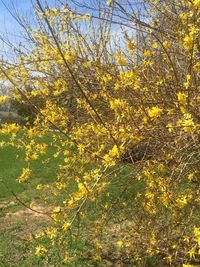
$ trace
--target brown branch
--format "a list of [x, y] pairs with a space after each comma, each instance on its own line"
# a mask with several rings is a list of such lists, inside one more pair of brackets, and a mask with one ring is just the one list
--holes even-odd
[[26, 208], [32, 211], [33, 212], [40, 214], [45, 215], [52, 219], [53, 221], [53, 219], [48, 213], [39, 211], [35, 209], [32, 208], [25, 203], [18, 197], [14, 191], [9, 189], [9, 188], [4, 181], [1, 180], [0, 183], [1, 181], [10, 193], [11, 191], [11, 193], [20, 204]]
[[82, 87], [80, 83], [76, 78], [64, 55], [61, 47], [58, 40], [55, 35], [55, 33], [49, 21], [45, 15], [45, 12], [41, 4], [40, 0], [36, 0], [37, 3], [40, 10], [44, 15], [44, 19], [48, 27], [53, 38], [57, 48], [63, 61], [71, 76], [78, 88], [81, 93], [97, 117], [99, 121], [109, 133], [111, 138], [116, 146], [119, 148], [118, 144], [116, 140], [112, 134], [109, 128], [108, 128], [95, 108]]

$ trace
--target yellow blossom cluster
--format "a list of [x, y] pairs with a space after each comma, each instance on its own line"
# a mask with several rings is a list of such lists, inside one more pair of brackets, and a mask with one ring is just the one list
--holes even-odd
[[[1, 124], [0, 134], [11, 138], [7, 141], [1, 141], [0, 146], [11, 145], [17, 148], [28, 165], [17, 179], [21, 182], [27, 181], [31, 175], [32, 162], [41, 159], [43, 164], [49, 168], [53, 159], [57, 163], [57, 169], [53, 183], [39, 184], [36, 189], [46, 191], [48, 196], [54, 198], [56, 203], [50, 216], [53, 222], [51, 226], [36, 236], [37, 245], [35, 251], [36, 256], [52, 255], [56, 249], [63, 262], [75, 262], [85, 256], [89, 257], [94, 267], [103, 260], [103, 251], [107, 251], [110, 247], [129, 261], [134, 259], [137, 266], [144, 266], [149, 258], [160, 257], [164, 265], [189, 267], [192, 259], [197, 260], [199, 253], [199, 224], [198, 220], [200, 199], [199, 192], [199, 135], [200, 131], [199, 110], [200, 101], [199, 26], [199, 0], [188, 1], [184, 0], [176, 1], [176, 7], [173, 1], [148, 0], [143, 3], [145, 8], [141, 8], [146, 15], [136, 17], [137, 11], [131, 13], [126, 4], [115, 1], [102, 1], [100, 11], [96, 5], [94, 15], [100, 14], [97, 22], [87, 12], [83, 14], [68, 7], [58, 7], [36, 11], [39, 20], [38, 28], [29, 32], [31, 45], [28, 50], [27, 54], [23, 53], [12, 68], [5, 62], [2, 66], [1, 79], [8, 79], [13, 84], [15, 100], [22, 104], [27, 103], [34, 111], [31, 119], [26, 118], [23, 126], [16, 124]], [[126, 30], [120, 33], [120, 40], [116, 41], [112, 35], [113, 28], [117, 23]], [[91, 253], [87, 254], [78, 243], [91, 246]], [[116, 240], [110, 229], [120, 231], [121, 236]], [[52, 158], [47, 157], [47, 150], [53, 150]], [[4, 95], [0, 99], [0, 104], [8, 100]], [[50, 142], [44, 141], [44, 137], [49, 138]], [[148, 18], [141, 22], [144, 16]]]

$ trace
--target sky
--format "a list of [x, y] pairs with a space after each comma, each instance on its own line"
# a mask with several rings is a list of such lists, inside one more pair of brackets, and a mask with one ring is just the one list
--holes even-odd
[[[2, 40], [3, 39], [9, 39], [12, 43], [17, 44], [24, 41], [20, 36], [22, 36], [22, 29], [17, 22], [12, 16], [10, 13], [10, 11], [15, 14], [18, 14], [27, 18], [29, 22], [33, 21], [33, 15], [32, 17], [33, 10], [31, 0], [0, 0], [0, 57], [5, 56], [3, 57], [7, 57], [12, 54], [12, 53]], [[54, 0], [47, 0], [48, 4], [52, 4], [56, 1]]]
[[20, 13], [21, 14], [30, 15], [31, 11], [31, 0], [0, 0], [0, 32], [3, 33], [7, 32], [8, 33], [13, 33], [13, 31], [17, 29], [19, 30], [16, 22], [12, 17], [7, 8], [11, 10], [11, 12], [15, 12], [16, 11]]
[[[9, 9], [13, 12], [17, 11], [19, 14], [24, 15], [28, 17], [30, 17], [30, 16], [32, 12], [32, 5], [31, 0], [0, 0], [0, 32], [5, 32], [5, 31], [13, 33], [13, 31], [18, 29], [19, 30], [17, 23], [15, 21], [9, 13], [8, 9]], [[52, 5], [57, 1], [53, 0], [47, 0], [48, 5]]]
[[[23, 16], [28, 19], [29, 23], [33, 26], [32, 21], [33, 23], [33, 13], [32, 0], [0, 0], [0, 58], [8, 58], [12, 57], [13, 52], [10, 48], [6, 46], [4, 41], [1, 40], [5, 40], [8, 39], [10, 40], [12, 44], [16, 44], [17, 47], [19, 43], [24, 44], [25, 40], [21, 37], [22, 35], [22, 28], [18, 25], [17, 21], [13, 18], [9, 11], [10, 11], [15, 14], [17, 13], [21, 16]], [[122, 31], [119, 27], [115, 25], [113, 29], [112, 33], [120, 36]], [[41, 0], [41, 1], [45, 1], [49, 4], [48, 5], [52, 6], [55, 4], [56, 0]], [[80, 2], [84, 0], [79, 0]], [[84, 1], [87, 3], [87, 0]], [[88, 0], [89, 4], [90, 0]], [[34, 3], [35, 0], [33, 0]], [[135, 0], [130, 0], [133, 1]]]
[[12, 16], [9, 11], [9, 10], [14, 13], [16, 13], [16, 12], [21, 15], [26, 15], [24, 16], [30, 17], [31, 11], [31, 0], [0, 0], [0, 56], [8, 56], [12, 53], [2, 40], [2, 39], [5, 40], [9, 39], [12, 43], [19, 43], [20, 41], [21, 29], [18, 24]]

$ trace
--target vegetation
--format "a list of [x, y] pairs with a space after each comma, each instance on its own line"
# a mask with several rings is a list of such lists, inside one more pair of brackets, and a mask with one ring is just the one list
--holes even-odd
[[[24, 161], [22, 171], [17, 178], [20, 183], [25, 184], [34, 179], [34, 167], [40, 159], [43, 165], [38, 175], [56, 159], [56, 174], [52, 182], [38, 183], [37, 188], [50, 196], [55, 205], [50, 216], [52, 220], [51, 226], [31, 238], [35, 255], [42, 259], [44, 263], [56, 266], [105, 266], [120, 263], [126, 266], [174, 266], [191, 267], [200, 265], [200, 198], [199, 194], [200, 190], [200, 119], [199, 115], [200, 93], [199, 73], [200, 45], [199, 41], [200, 7], [200, 0], [170, 0], [116, 1], [68, 1], [68, 5], [57, 0], [57, 7], [50, 7], [40, 1], [35, 0], [35, 15], [37, 28], [30, 27], [24, 22], [30, 49], [17, 51], [18, 61], [14, 63], [4, 61], [0, 67], [2, 80], [7, 79], [13, 86], [16, 101], [28, 104], [35, 113], [23, 127], [18, 124], [4, 124], [0, 130], [0, 134], [8, 139], [0, 143], [1, 147], [13, 146]], [[50, 134], [54, 152], [48, 156], [49, 142], [45, 139]], [[2, 96], [0, 101], [3, 105], [8, 97]], [[117, 29], [119, 33], [118, 37], [113, 34]]]
[[[6, 147], [0, 149], [0, 266], [44, 266], [41, 260], [34, 256], [33, 250], [28, 241], [31, 233], [37, 233], [41, 229], [49, 225], [48, 217], [44, 214], [39, 214], [27, 208], [31, 208], [42, 211], [47, 210], [49, 206], [52, 207], [52, 202], [47, 200], [47, 195], [42, 193], [36, 189], [37, 184], [42, 182], [45, 183], [49, 183], [53, 182], [53, 174], [56, 175], [56, 165], [53, 161], [50, 167], [43, 168], [41, 161], [35, 163], [33, 167], [33, 172], [34, 178], [29, 183], [21, 184], [15, 179], [20, 175], [20, 172], [24, 166], [23, 160], [19, 158], [16, 159], [16, 155], [17, 151], [11, 147]], [[48, 156], [52, 154], [53, 150], [51, 147]], [[0, 141], [6, 140], [1, 136]], [[45, 141], [49, 141], [48, 137]]]

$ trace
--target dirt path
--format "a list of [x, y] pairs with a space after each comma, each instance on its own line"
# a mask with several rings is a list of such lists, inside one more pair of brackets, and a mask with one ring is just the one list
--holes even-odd
[[[7, 212], [1, 217], [0, 218], [0, 229], [3, 230], [8, 231], [17, 225], [24, 225], [19, 233], [20, 236], [25, 238], [26, 236], [39, 230], [40, 230], [41, 226], [43, 225], [47, 225], [50, 223], [51, 219], [48, 215], [50, 215], [52, 208], [53, 207], [47, 207], [36, 203], [33, 203], [30, 205], [30, 209], [23, 207], [20, 208], [13, 212]], [[16, 203], [13, 201], [1, 201], [0, 204], [0, 210], [8, 209], [10, 207]]]

